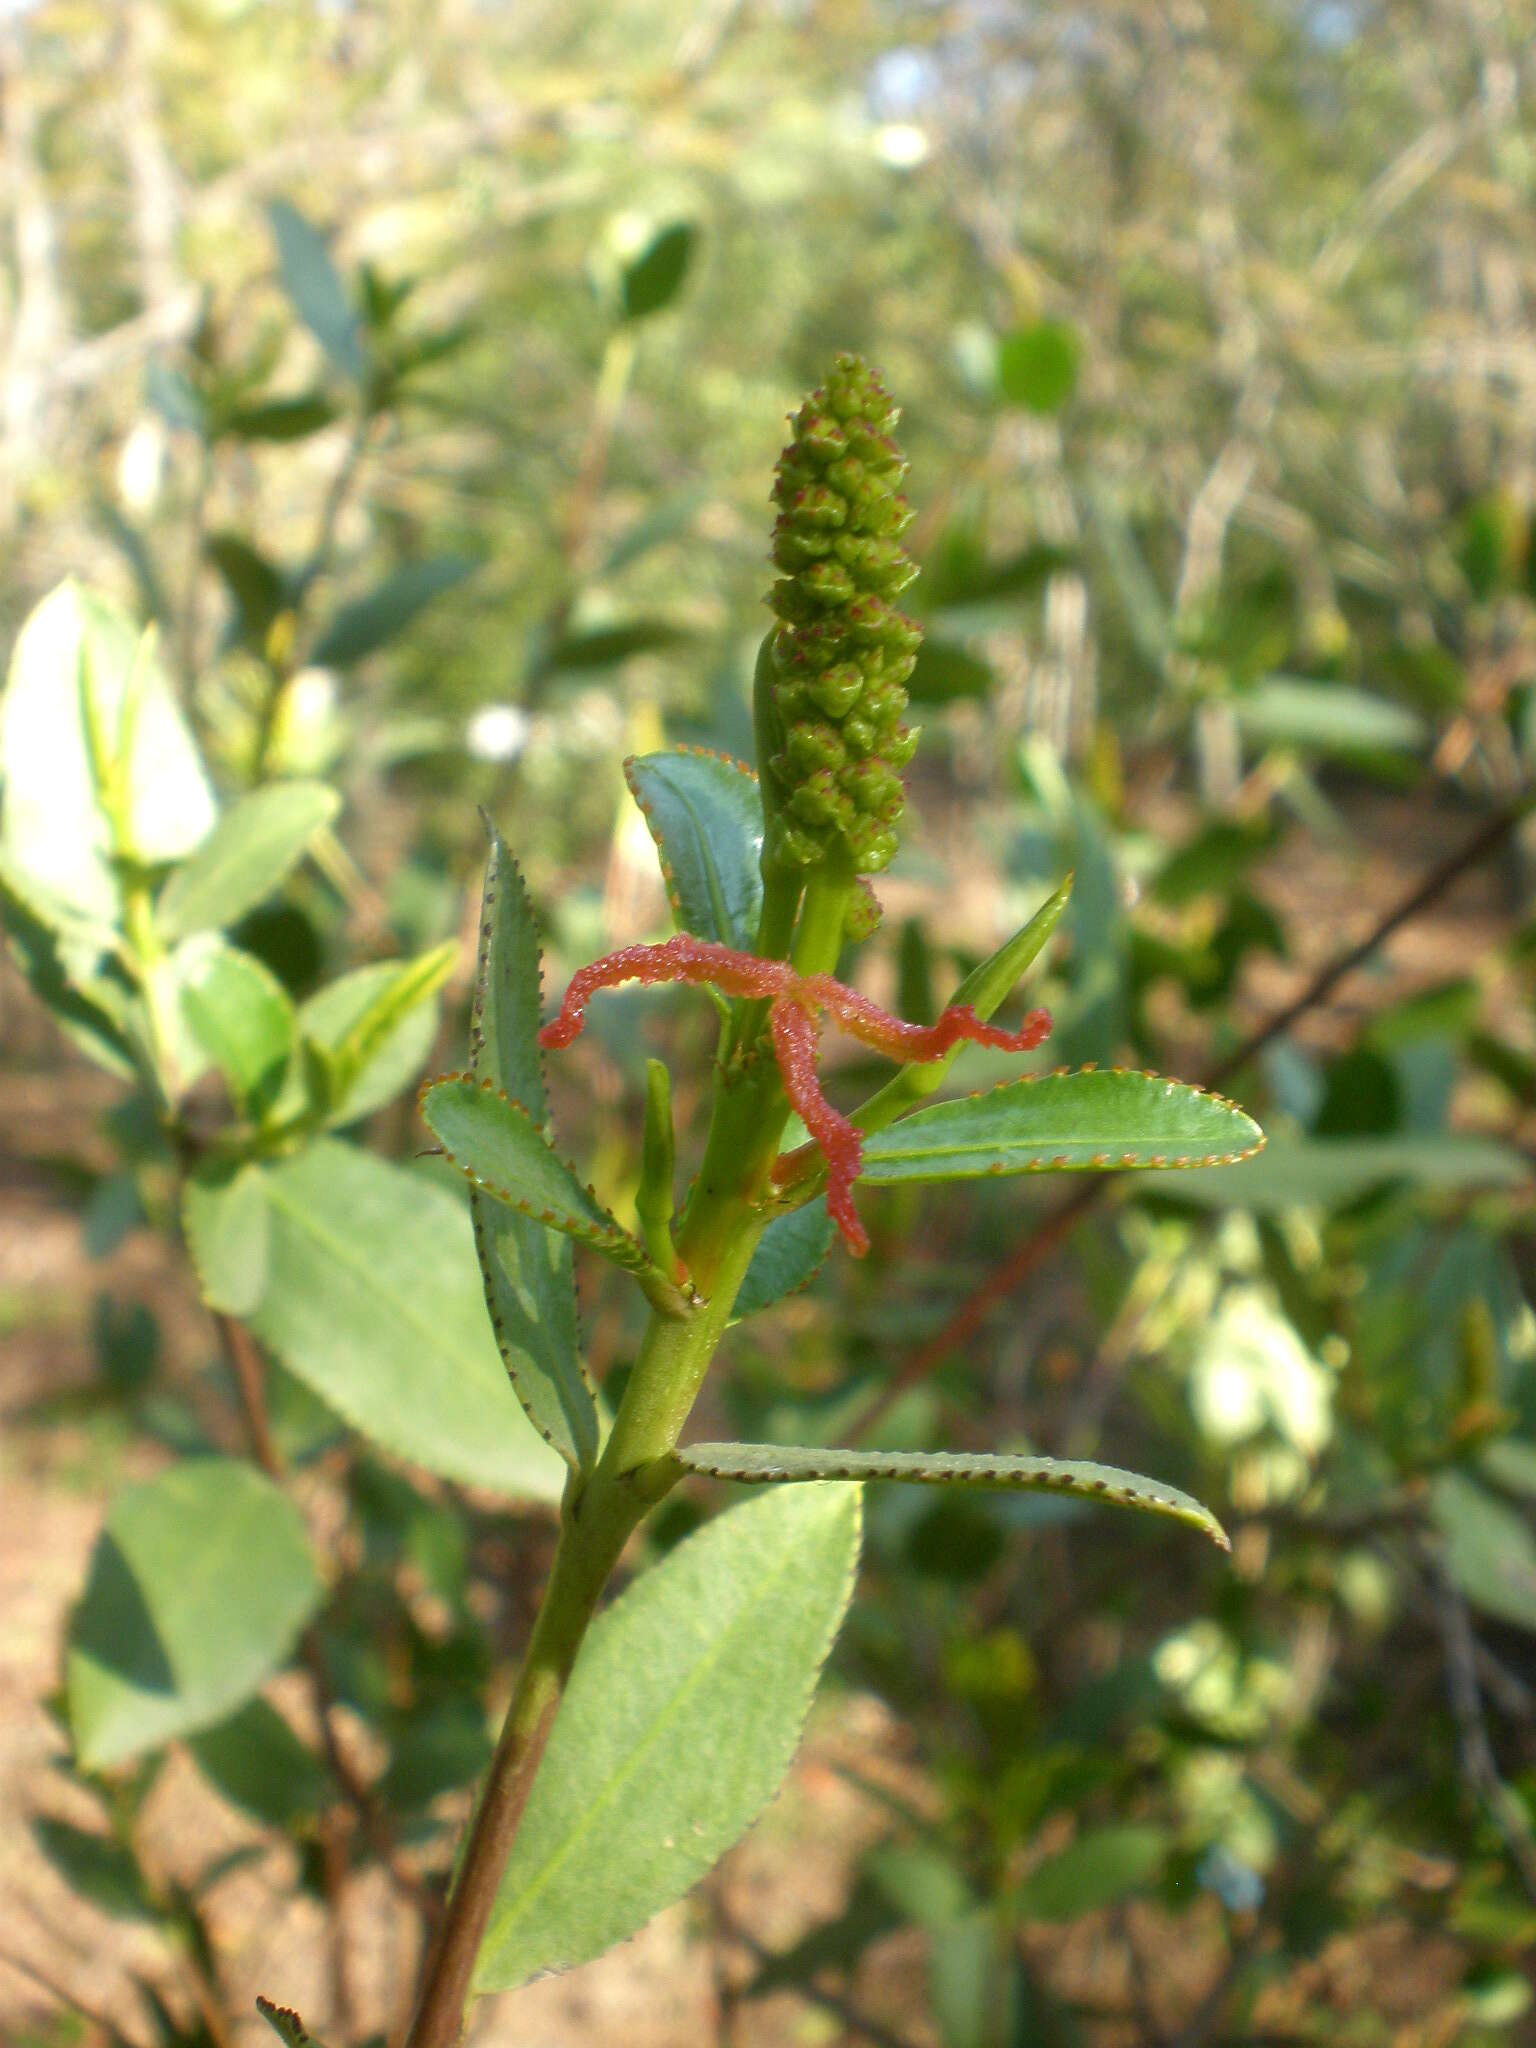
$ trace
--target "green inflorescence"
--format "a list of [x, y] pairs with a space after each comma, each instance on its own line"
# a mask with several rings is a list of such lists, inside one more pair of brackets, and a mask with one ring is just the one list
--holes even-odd
[[913, 515], [899, 487], [907, 465], [890, 432], [899, 415], [877, 376], [855, 355], [844, 353], [792, 419], [793, 438], [778, 462], [773, 497], [779, 509], [773, 536], [773, 560], [782, 573], [768, 599], [779, 623], [765, 644], [758, 671], [759, 766], [766, 798], [765, 871], [807, 870], [841, 851], [855, 873], [875, 873], [890, 864], [905, 796], [901, 773], [915, 749], [917, 733], [901, 724], [921, 630], [893, 602], [918, 572], [899, 542]]

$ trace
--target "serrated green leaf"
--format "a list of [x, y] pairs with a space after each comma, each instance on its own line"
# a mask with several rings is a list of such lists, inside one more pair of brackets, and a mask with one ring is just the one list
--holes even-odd
[[234, 1169], [205, 1162], [188, 1175], [182, 1190], [182, 1223], [203, 1299], [210, 1308], [243, 1317], [251, 1316], [262, 1299], [268, 1276], [269, 1222], [263, 1174], [251, 1163]]
[[[147, 865], [178, 860], [192, 852], [214, 826], [215, 804], [207, 777], [163, 670], [135, 627], [105, 600], [67, 580], [37, 606], [21, 628], [0, 702], [0, 853], [23, 889], [75, 916], [110, 925], [120, 916], [120, 891], [113, 853], [125, 853]], [[117, 786], [115, 830], [101, 776], [110, 765]]]
[[169, 1739], [212, 1725], [253, 1693], [284, 1659], [322, 1595], [301, 1518], [282, 1492], [253, 1467], [234, 1459], [190, 1459], [117, 1496], [96, 1546], [86, 1589], [71, 1622], [66, 1671], [70, 1721], [83, 1767], [100, 1770]]
[[43, 1853], [76, 1895], [113, 1917], [152, 1920], [159, 1917], [135, 1858], [125, 1846], [109, 1837], [85, 1831], [59, 1819], [44, 1817], [32, 1820], [32, 1833]]
[[358, 1430], [397, 1455], [442, 1476], [495, 1489], [506, 1496], [557, 1501], [565, 1478], [562, 1463], [534, 1434], [510, 1387], [488, 1326], [468, 1215], [451, 1193], [418, 1173], [385, 1163], [337, 1140], [323, 1139], [263, 1172], [263, 1190], [270, 1215], [266, 1289], [249, 1325], [294, 1375]]
[[289, 995], [264, 963], [207, 933], [186, 942], [172, 963], [183, 1021], [198, 1047], [224, 1079], [234, 1101], [247, 1115], [259, 1119], [276, 1100], [296, 1043], [296, 1018]]
[[946, 1180], [1040, 1171], [1200, 1166], [1242, 1158], [1264, 1143], [1259, 1127], [1235, 1105], [1191, 1086], [1132, 1071], [1087, 1069], [1078, 1072], [1027, 1077], [981, 1094], [935, 1104], [866, 1139], [859, 1178], [878, 1184]]
[[745, 951], [755, 946], [762, 901], [761, 852], [764, 816], [756, 777], [738, 761], [704, 750], [678, 750], [631, 759], [625, 765], [626, 779], [657, 846], [668, 897], [677, 925], [696, 936]]
[[[589, 1470], [596, 1460], [599, 1438], [598, 1412], [580, 1349], [570, 1238], [472, 1188], [471, 1212], [491, 1323], [512, 1384], [534, 1427], [579, 1471]], [[485, 872], [471, 1058], [472, 1073], [523, 1103], [531, 1119], [542, 1126], [547, 1115], [539, 1042], [541, 963], [538, 930], [520, 873], [494, 829]]]
[[307, 2030], [298, 2013], [290, 2008], [282, 2007], [259, 1994], [255, 2000], [256, 2008], [272, 2030], [286, 2044], [286, 2048], [325, 2048], [325, 2044]]
[[1332, 1208], [1352, 1202], [1374, 1189], [1398, 1183], [1424, 1194], [1473, 1187], [1530, 1187], [1532, 1167], [1519, 1151], [1494, 1139], [1449, 1133], [1426, 1137], [1323, 1139], [1273, 1139], [1259, 1156], [1234, 1165], [1155, 1177], [1142, 1188], [1181, 1201], [1272, 1214], [1296, 1207]]
[[156, 923], [168, 944], [200, 931], [228, 929], [280, 887], [317, 832], [334, 820], [342, 804], [337, 792], [319, 782], [278, 782], [244, 796], [221, 818], [209, 836], [170, 877], [156, 904]]
[[739, 1321], [808, 1286], [826, 1259], [837, 1234], [822, 1197], [773, 1219], [762, 1234], [736, 1298], [731, 1319]]
[[367, 359], [355, 310], [321, 233], [286, 200], [272, 200], [266, 210], [276, 245], [282, 283], [296, 312], [337, 367], [350, 378], [361, 379], [367, 371]]
[[477, 1964], [476, 1986], [481, 1992], [511, 1988], [541, 1970], [574, 1966], [627, 1937], [689, 1888], [740, 1835], [772, 1797], [791, 1762], [816, 1682], [846, 1608], [859, 1549], [859, 1489], [838, 1487], [773, 1492], [714, 1519], [633, 1584], [587, 1635], [530, 1797]]
[[[1074, 877], [1071, 873], [1017, 933], [962, 980], [949, 999], [950, 1006], [969, 1005], [982, 1022], [989, 1021], [1048, 943], [1070, 900]], [[867, 1134], [887, 1127], [910, 1106], [936, 1091], [962, 1048], [958, 1046], [937, 1061], [908, 1064], [853, 1113], [853, 1122]]]
[[344, 667], [360, 660], [399, 636], [430, 603], [477, 572], [481, 565], [479, 559], [462, 556], [445, 556], [399, 566], [385, 581], [360, 598], [342, 607], [324, 630], [308, 658], [319, 666]]
[[618, 1264], [637, 1273], [650, 1269], [649, 1256], [557, 1155], [527, 1111], [500, 1090], [465, 1076], [448, 1076], [425, 1085], [421, 1095], [422, 1115], [452, 1164], [477, 1188], [526, 1216], [583, 1241]]
[[1225, 1533], [1211, 1511], [1187, 1493], [1126, 1470], [1085, 1462], [1002, 1454], [869, 1451], [727, 1443], [681, 1445], [666, 1462], [681, 1476], [689, 1472], [749, 1484], [884, 1480], [1064, 1494], [1168, 1517], [1198, 1530], [1222, 1548], [1231, 1548]]
[[438, 1013], [435, 997], [452, 971], [458, 948], [451, 941], [409, 961], [381, 963], [354, 971], [321, 989], [300, 1008], [300, 1037], [320, 1054], [328, 1099], [324, 1120], [328, 1127], [353, 1122], [391, 1099], [417, 1077], [436, 1036]]
[[662, 228], [636, 257], [624, 265], [620, 280], [621, 302], [624, 318], [631, 320], [647, 317], [666, 308], [676, 297], [687, 274], [698, 232], [693, 225], [686, 222], [674, 222]]

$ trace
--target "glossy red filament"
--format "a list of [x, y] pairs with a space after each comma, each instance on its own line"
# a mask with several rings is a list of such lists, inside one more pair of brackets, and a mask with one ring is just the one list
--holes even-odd
[[[622, 947], [579, 970], [569, 984], [560, 1012], [538, 1035], [548, 1049], [568, 1047], [582, 1030], [587, 1002], [600, 989], [632, 982], [647, 984], [678, 982], [711, 986], [730, 997], [767, 999], [771, 1041], [788, 1100], [801, 1118], [826, 1165], [828, 1209], [852, 1255], [863, 1256], [870, 1243], [853, 1205], [852, 1190], [861, 1162], [861, 1137], [855, 1126], [825, 1101], [817, 1069], [820, 1010], [828, 1011], [846, 1032], [894, 1061], [920, 1063], [938, 1059], [963, 1040], [1014, 1053], [1038, 1047], [1051, 1027], [1045, 1010], [1030, 1011], [1016, 1033], [982, 1023], [968, 1005], [948, 1007], [930, 1027], [902, 1021], [829, 975], [800, 976], [787, 961], [761, 958], [682, 933], [660, 945]], [[775, 1180], [796, 1178], [797, 1166], [782, 1158], [775, 1167]]]

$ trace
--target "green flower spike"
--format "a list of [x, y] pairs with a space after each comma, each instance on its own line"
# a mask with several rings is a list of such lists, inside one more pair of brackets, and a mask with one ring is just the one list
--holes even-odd
[[907, 465], [890, 432], [899, 415], [877, 376], [857, 356], [845, 353], [792, 420], [793, 439], [778, 461], [773, 497], [779, 509], [773, 537], [773, 560], [782, 573], [768, 599], [780, 623], [763, 644], [755, 687], [765, 816], [764, 873], [804, 874], [827, 862], [855, 875], [879, 872], [893, 857], [905, 792], [900, 772], [911, 759], [918, 735], [901, 723], [921, 630], [893, 604], [917, 572], [899, 542], [913, 514], [898, 487]]

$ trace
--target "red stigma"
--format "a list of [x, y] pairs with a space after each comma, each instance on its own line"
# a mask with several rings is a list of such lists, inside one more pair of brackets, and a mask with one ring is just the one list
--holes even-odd
[[[713, 987], [731, 997], [768, 1000], [771, 1043], [787, 1097], [805, 1125], [826, 1167], [828, 1210], [853, 1256], [864, 1256], [870, 1243], [851, 1199], [861, 1160], [861, 1134], [822, 1094], [817, 1066], [821, 1011], [829, 1013], [844, 1031], [894, 1061], [921, 1063], [938, 1059], [963, 1040], [1014, 1053], [1038, 1047], [1051, 1028], [1048, 1012], [1032, 1010], [1015, 1033], [982, 1023], [968, 1005], [947, 1007], [931, 1026], [902, 1021], [830, 975], [800, 976], [787, 960], [767, 959], [682, 933], [662, 944], [626, 946], [591, 963], [573, 975], [558, 1015], [540, 1030], [539, 1043], [550, 1050], [568, 1047], [583, 1029], [586, 1004], [597, 990], [630, 982], [646, 984], [680, 982]], [[804, 1152], [781, 1157], [772, 1171], [776, 1182], [796, 1180], [804, 1172]]]

